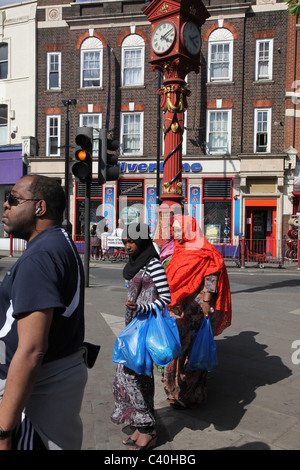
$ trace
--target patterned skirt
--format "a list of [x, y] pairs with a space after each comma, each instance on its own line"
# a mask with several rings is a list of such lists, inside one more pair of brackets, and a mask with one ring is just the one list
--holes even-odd
[[155, 426], [154, 407], [154, 381], [153, 376], [149, 376], [139, 375], [122, 365], [118, 365], [117, 368], [113, 384], [113, 393], [115, 401], [115, 409], [111, 416], [111, 421], [116, 424], [124, 423], [134, 427], [151, 426]]
[[[154, 379], [152, 375], [150, 376], [139, 375], [125, 366], [118, 364], [113, 384], [113, 393], [115, 401], [115, 408], [111, 416], [111, 421], [116, 424], [124, 423], [134, 427], [155, 426], [154, 407]], [[137, 301], [138, 304], [146, 304], [154, 301], [157, 297], [157, 293], [153, 282], [151, 278], [148, 274], [144, 275], [141, 269], [138, 274], [128, 282], [128, 300]], [[127, 309], [125, 319], [125, 325], [129, 325], [137, 313]], [[142, 278], [142, 289], [138, 292]]]

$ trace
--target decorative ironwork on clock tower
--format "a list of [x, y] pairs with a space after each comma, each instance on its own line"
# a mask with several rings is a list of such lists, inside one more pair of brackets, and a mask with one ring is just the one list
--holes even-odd
[[[162, 96], [161, 103], [164, 119], [164, 148], [163, 185], [161, 197], [162, 203], [159, 209], [159, 213], [170, 213], [177, 204], [180, 208], [183, 199], [182, 190], [182, 145], [184, 129], [184, 113], [188, 106], [187, 99], [190, 95], [185, 79], [188, 73], [192, 71], [198, 74], [200, 65], [201, 36], [200, 31], [201, 26], [210, 15], [207, 11], [201, 0], [154, 0], [145, 8], [144, 12], [151, 23], [152, 30], [151, 39], [151, 58], [150, 62], [152, 70], [160, 70], [164, 78], [163, 87], [157, 92]], [[155, 237], [158, 243], [165, 238], [162, 227], [159, 237]], [[168, 226], [169, 215], [166, 220]], [[159, 224], [165, 225], [160, 220]]]

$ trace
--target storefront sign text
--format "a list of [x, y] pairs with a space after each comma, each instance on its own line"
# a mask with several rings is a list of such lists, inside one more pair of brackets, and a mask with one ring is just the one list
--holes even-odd
[[[145, 173], [150, 172], [148, 173], [156, 172], [157, 165], [156, 162], [142, 163], [128, 162], [120, 162], [121, 169], [121, 173]], [[182, 168], [183, 166], [183, 172], [187, 172], [198, 173], [202, 171], [202, 165], [197, 162], [192, 163], [183, 163]], [[163, 162], [160, 162], [160, 172], [163, 172]]]

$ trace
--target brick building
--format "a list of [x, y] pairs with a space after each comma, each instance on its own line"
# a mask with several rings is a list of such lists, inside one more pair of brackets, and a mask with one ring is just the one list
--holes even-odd
[[[286, 150], [298, 144], [287, 135], [286, 90], [288, 56], [289, 20], [286, 4], [282, 2], [258, 0], [230, 3], [223, 0], [203, 0], [210, 16], [202, 28], [201, 66], [199, 74], [190, 73], [186, 80], [191, 91], [185, 116], [185, 130], [183, 148], [183, 185], [185, 201], [190, 212], [198, 218], [215, 242], [230, 242], [243, 233], [249, 238], [282, 239], [288, 219], [293, 210], [293, 190], [296, 156]], [[118, 219], [131, 220], [136, 212], [143, 212], [144, 220], [152, 225], [154, 221], [153, 203], [156, 199], [156, 172], [158, 136], [157, 127], [157, 100], [158, 78], [157, 72], [152, 72], [149, 65], [151, 32], [150, 24], [143, 12], [146, 3], [141, 0], [113, 0], [74, 2], [67, 0], [38, 0], [37, 13], [37, 155], [30, 159], [30, 172], [46, 174], [61, 180], [64, 186], [65, 156], [65, 123], [67, 110], [62, 100], [76, 99], [77, 105], [69, 105], [70, 139], [70, 157], [73, 158], [75, 131], [78, 125], [93, 126], [95, 139], [91, 212], [91, 222], [96, 224], [101, 216], [105, 216], [113, 230]], [[97, 128], [107, 127], [113, 137], [120, 141], [120, 154], [121, 176], [117, 182], [109, 182], [102, 187], [97, 184]], [[70, 176], [70, 217], [75, 235], [83, 235], [84, 188]], [[123, 196], [127, 196], [127, 208], [120, 207]]]

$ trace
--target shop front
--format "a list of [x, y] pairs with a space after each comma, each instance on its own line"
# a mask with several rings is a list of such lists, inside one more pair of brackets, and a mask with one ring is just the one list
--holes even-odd
[[[0, 148], [0, 198], [2, 205], [11, 190], [14, 184], [27, 172], [27, 168], [23, 162], [22, 155], [22, 150], [21, 146], [12, 146], [8, 147], [7, 146]], [[10, 246], [9, 243], [9, 239], [3, 228], [3, 224], [0, 224], [0, 249], [8, 250]]]
[[[102, 187], [98, 185], [97, 180], [93, 180], [91, 187], [90, 218], [90, 225], [103, 225], [104, 218], [110, 233], [120, 224], [127, 224], [141, 220], [149, 225], [151, 235], [155, 232], [157, 211], [156, 166], [154, 162], [145, 163], [129, 162], [121, 162], [121, 175], [117, 182], [108, 182]], [[215, 177], [204, 174], [201, 163], [196, 162], [184, 162], [183, 166], [182, 189], [184, 211], [197, 219], [206, 237], [214, 244], [224, 244], [231, 245], [234, 238], [238, 238], [240, 229], [240, 214], [239, 207], [234, 200], [234, 176], [226, 177], [219, 176], [216, 172], [217, 165], [214, 166]], [[75, 238], [78, 242], [84, 236], [85, 186], [80, 183], [76, 183], [75, 220]], [[163, 178], [161, 173], [160, 182], [160, 195], [162, 191]]]

